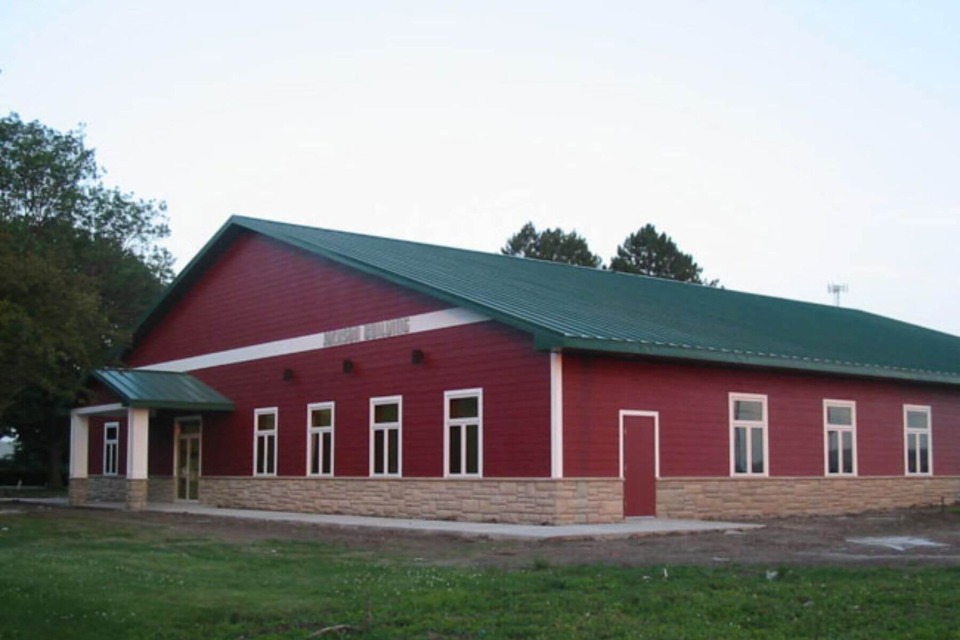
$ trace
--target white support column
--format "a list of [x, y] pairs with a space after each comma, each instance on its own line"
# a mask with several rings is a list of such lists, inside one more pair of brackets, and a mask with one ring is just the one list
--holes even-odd
[[147, 503], [149, 422], [149, 409], [141, 408], [129, 408], [127, 414], [127, 468], [126, 491], [126, 505], [128, 509], [137, 510], [145, 508]]
[[89, 419], [86, 415], [82, 415], [75, 410], [71, 414], [70, 456], [69, 477], [83, 479], [88, 478], [88, 467]]
[[561, 352], [550, 352], [550, 381], [551, 403], [550, 409], [551, 423], [551, 477], [556, 478], [563, 478], [563, 361]]
[[127, 480], [147, 480], [148, 447], [149, 433], [149, 409], [139, 408], [129, 408], [127, 414]]
[[71, 414], [69, 469], [69, 500], [71, 505], [78, 506], [85, 504], [87, 499], [88, 481], [89, 417], [74, 409]]

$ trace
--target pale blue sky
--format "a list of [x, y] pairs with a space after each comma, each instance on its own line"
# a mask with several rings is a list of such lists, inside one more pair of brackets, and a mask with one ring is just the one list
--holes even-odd
[[0, 110], [66, 130], [82, 122], [110, 181], [140, 196], [168, 201], [173, 235], [168, 244], [184, 265], [232, 213], [496, 252], [525, 221], [577, 231], [607, 260], [627, 234], [650, 221], [668, 233], [728, 288], [828, 303], [827, 282], [849, 283], [843, 304], [960, 335], [960, 73], [960, 3], [952, 2], [433, 2], [165, 2], [0, 0]]

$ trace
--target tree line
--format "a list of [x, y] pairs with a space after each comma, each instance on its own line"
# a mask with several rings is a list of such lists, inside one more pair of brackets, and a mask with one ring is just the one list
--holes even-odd
[[501, 249], [501, 254], [563, 263], [593, 268], [605, 268], [613, 271], [637, 274], [711, 286], [719, 286], [719, 280], [703, 280], [702, 269], [690, 254], [682, 252], [672, 238], [665, 233], [657, 231], [654, 225], [648, 223], [635, 232], [628, 235], [618, 247], [608, 266], [604, 267], [602, 258], [590, 250], [587, 241], [575, 231], [565, 232], [560, 228], [538, 231], [532, 222], [527, 222], [518, 232], [512, 235]]
[[59, 485], [68, 436], [69, 409], [81, 400], [90, 371], [119, 362], [119, 356], [130, 341], [136, 323], [172, 278], [173, 256], [158, 243], [169, 234], [165, 203], [136, 197], [103, 183], [104, 170], [97, 164], [94, 151], [86, 146], [82, 128], [63, 133], [36, 121], [25, 122], [14, 112], [0, 119], [0, 363], [0, 435], [16, 435], [22, 451], [43, 459], [49, 470], [49, 484]]

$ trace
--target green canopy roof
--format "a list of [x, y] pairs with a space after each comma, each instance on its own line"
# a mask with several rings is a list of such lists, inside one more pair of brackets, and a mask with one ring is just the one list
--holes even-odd
[[137, 331], [143, 336], [239, 234], [254, 233], [476, 312], [533, 334], [537, 348], [583, 350], [935, 382], [960, 385], [960, 338], [865, 312], [629, 274], [601, 270], [234, 216], [190, 263]]
[[202, 411], [234, 411], [233, 402], [190, 374], [183, 373], [128, 369], [102, 369], [94, 372], [94, 377], [105, 385], [120, 398], [124, 406], [140, 408], [157, 408]]

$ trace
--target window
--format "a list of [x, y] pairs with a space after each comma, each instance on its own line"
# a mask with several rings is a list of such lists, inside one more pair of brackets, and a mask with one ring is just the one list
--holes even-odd
[[742, 394], [730, 394], [729, 403], [731, 434], [731, 475], [753, 475], [764, 476], [768, 474], [767, 461], [767, 399], [766, 395]]
[[333, 475], [334, 406], [334, 402], [308, 404], [307, 420], [308, 438], [308, 475]]
[[856, 403], [851, 401], [824, 400], [825, 458], [825, 475], [856, 475]]
[[478, 389], [457, 391], [449, 391], [445, 393], [445, 426], [446, 476], [482, 476], [482, 390]]
[[401, 446], [402, 400], [400, 396], [381, 398], [372, 398], [370, 402], [371, 422], [371, 460], [370, 465], [372, 476], [401, 476]]
[[904, 405], [905, 451], [906, 456], [905, 467], [907, 475], [932, 475], [931, 410], [929, 406], [918, 406]]
[[119, 422], [111, 422], [104, 425], [104, 444], [103, 475], [118, 475], [119, 430]]
[[277, 440], [278, 412], [276, 408], [255, 409], [255, 426], [254, 471], [255, 475], [276, 475]]

